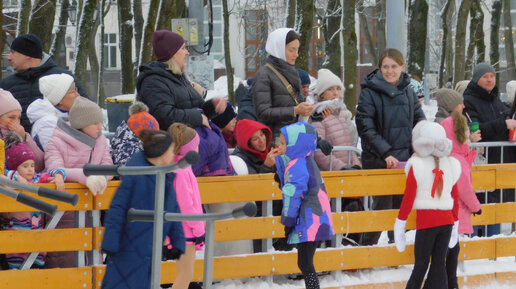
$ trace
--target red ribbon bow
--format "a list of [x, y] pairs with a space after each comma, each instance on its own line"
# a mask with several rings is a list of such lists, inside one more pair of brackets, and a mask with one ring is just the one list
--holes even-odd
[[439, 169], [435, 168], [431, 171], [435, 174], [434, 182], [433, 183], [431, 195], [433, 199], [435, 195], [435, 192], [437, 185], [440, 179], [442, 183], [443, 181], [443, 171]]

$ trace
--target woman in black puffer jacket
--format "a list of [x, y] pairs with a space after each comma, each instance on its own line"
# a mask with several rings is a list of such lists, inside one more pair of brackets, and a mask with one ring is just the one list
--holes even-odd
[[[424, 120], [425, 116], [415, 93], [409, 86], [410, 76], [404, 72], [405, 67], [404, 58], [400, 51], [391, 48], [384, 51], [380, 57], [379, 68], [368, 75], [361, 84], [362, 90], [358, 101], [357, 112], [355, 120], [362, 145], [362, 163], [364, 169], [374, 169], [397, 168], [410, 158], [413, 152], [411, 147], [412, 129], [420, 120]], [[378, 210], [399, 208], [401, 201], [401, 196], [382, 196], [373, 198], [372, 210]], [[364, 234], [364, 244], [369, 245], [377, 243], [380, 232]], [[393, 240], [392, 231], [388, 239]]]

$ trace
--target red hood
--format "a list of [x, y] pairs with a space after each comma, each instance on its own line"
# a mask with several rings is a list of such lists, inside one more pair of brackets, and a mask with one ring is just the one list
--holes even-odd
[[[248, 151], [252, 153], [256, 156], [264, 161], [270, 149], [270, 145], [272, 137], [272, 132], [269, 127], [259, 122], [247, 119], [243, 119], [238, 121], [235, 127], [235, 136], [237, 144], [241, 149]], [[249, 147], [249, 141], [252, 135], [259, 130], [264, 130], [266, 137], [266, 151], [262, 152], [257, 151]]]

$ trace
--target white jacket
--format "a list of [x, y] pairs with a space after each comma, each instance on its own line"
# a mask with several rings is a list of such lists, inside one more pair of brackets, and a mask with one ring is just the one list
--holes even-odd
[[44, 98], [42, 99], [38, 99], [34, 101], [28, 106], [27, 111], [27, 115], [32, 125], [31, 135], [34, 140], [37, 140], [42, 147], [43, 151], [45, 151], [49, 140], [53, 134], [57, 124], [58, 118], [68, 119], [68, 112], [61, 112], [50, 103], [51, 102]]

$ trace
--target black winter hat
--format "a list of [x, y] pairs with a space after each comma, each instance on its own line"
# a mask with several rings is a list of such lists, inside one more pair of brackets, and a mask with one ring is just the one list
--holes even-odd
[[21, 35], [14, 39], [11, 45], [11, 49], [24, 55], [36, 58], [42, 59], [43, 53], [41, 40], [34, 34], [25, 34]]
[[227, 106], [224, 112], [218, 115], [212, 119], [212, 122], [217, 125], [220, 129], [223, 129], [231, 120], [237, 116], [235, 112], [231, 103], [227, 102]]

